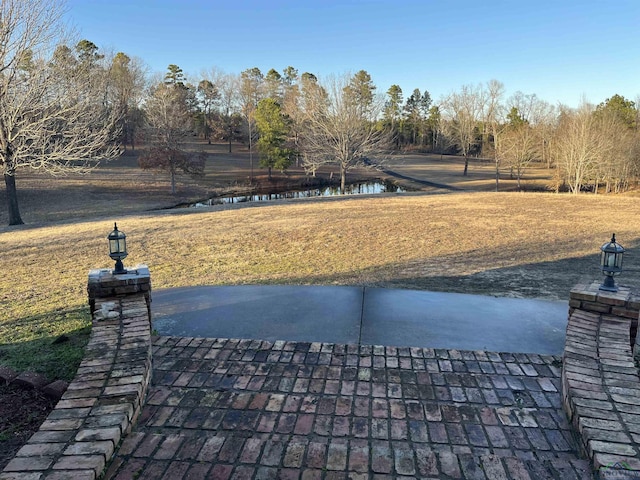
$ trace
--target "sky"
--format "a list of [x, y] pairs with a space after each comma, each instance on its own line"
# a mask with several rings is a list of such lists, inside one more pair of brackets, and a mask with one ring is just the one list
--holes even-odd
[[447, 0], [358, 0], [345, 1], [323, 0], [67, 0], [67, 19], [81, 38], [90, 40], [102, 49], [120, 51], [143, 60], [152, 72], [164, 73], [170, 63], [180, 66], [191, 83], [198, 83], [202, 73], [215, 68], [232, 74], [257, 66], [264, 74], [273, 67], [280, 72], [288, 66], [323, 77], [367, 70], [380, 93], [385, 93], [392, 84], [400, 85], [406, 99], [415, 88], [429, 91], [435, 102], [464, 85], [476, 85], [496, 78], [505, 85], [507, 96], [519, 91], [537, 96], [551, 103], [576, 107], [583, 99], [598, 104], [616, 93], [634, 101], [640, 98], [640, 0], [581, 1], [577, 0], [491, 0], [487, 1]]

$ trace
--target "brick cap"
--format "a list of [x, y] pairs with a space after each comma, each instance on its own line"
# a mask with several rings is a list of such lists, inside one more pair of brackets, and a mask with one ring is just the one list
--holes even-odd
[[94, 269], [90, 270], [89, 275], [89, 283], [105, 281], [106, 280], [127, 280], [142, 277], [150, 277], [150, 272], [148, 266], [144, 264], [139, 264], [135, 266], [127, 269], [127, 273], [115, 275], [110, 268]]

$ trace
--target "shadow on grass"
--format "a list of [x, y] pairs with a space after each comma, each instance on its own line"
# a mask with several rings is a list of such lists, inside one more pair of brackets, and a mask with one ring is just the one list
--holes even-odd
[[[433, 259], [427, 259], [423, 262], [397, 263], [328, 276], [313, 276], [276, 279], [254, 282], [258, 284], [361, 285], [373, 287], [423, 290], [505, 297], [556, 300], [564, 301], [569, 299], [570, 290], [578, 283], [604, 279], [599, 266], [600, 253], [589, 255], [494, 268], [489, 265], [484, 269], [475, 273], [456, 275], [448, 275], [450, 265], [454, 264], [453, 269], [457, 270], [464, 267], [464, 258], [442, 257], [442, 268], [438, 268]], [[616, 284], [640, 288], [640, 266], [637, 259], [633, 258], [624, 262], [622, 275], [616, 278]], [[640, 242], [634, 241], [625, 245], [628, 252], [638, 248]], [[377, 281], [362, 281], [363, 278], [379, 278]], [[425, 275], [415, 274], [424, 268]]]
[[18, 372], [31, 371], [43, 374], [50, 380], [60, 379], [68, 381], [72, 380], [83, 357], [85, 347], [88, 341], [91, 330], [89, 310], [85, 307], [66, 311], [52, 311], [41, 315], [21, 318], [0, 324], [0, 364], [11, 368]]
[[[466, 293], [495, 296], [503, 296], [519, 298], [535, 298], [557, 300], [568, 300], [570, 291], [577, 283], [588, 282], [599, 279], [602, 275], [598, 265], [599, 255], [590, 255], [582, 257], [496, 268], [490, 268], [473, 274], [448, 276], [444, 270], [442, 276], [415, 277], [392, 279], [385, 286], [392, 288], [406, 288], [410, 284], [412, 288], [459, 293]], [[640, 277], [635, 274], [635, 284], [640, 283]], [[627, 275], [623, 280], [629, 280]]]

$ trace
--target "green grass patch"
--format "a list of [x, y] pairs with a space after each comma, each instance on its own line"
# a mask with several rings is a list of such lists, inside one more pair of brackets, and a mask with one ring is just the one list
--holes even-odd
[[57, 379], [71, 381], [83, 357], [84, 350], [91, 332], [89, 311], [87, 307], [66, 311], [57, 311], [0, 324], [0, 364], [5, 365], [19, 372], [26, 371], [33, 371], [43, 374], [52, 380]]

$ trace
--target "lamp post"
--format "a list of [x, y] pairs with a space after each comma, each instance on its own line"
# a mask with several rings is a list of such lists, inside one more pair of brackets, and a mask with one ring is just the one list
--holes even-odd
[[123, 232], [119, 231], [116, 223], [114, 223], [114, 230], [109, 234], [107, 238], [109, 242], [109, 254], [112, 259], [116, 261], [114, 270], [112, 270], [112, 274], [124, 274], [128, 272], [124, 267], [122, 261], [128, 255], [126, 247], [126, 236]]
[[600, 266], [602, 271], [605, 276], [605, 280], [599, 288], [601, 290], [613, 292], [617, 292], [618, 288], [615, 284], [614, 277], [620, 274], [622, 270], [622, 262], [625, 249], [619, 244], [616, 241], [614, 233], [610, 242], [603, 244], [601, 248], [601, 255]]

